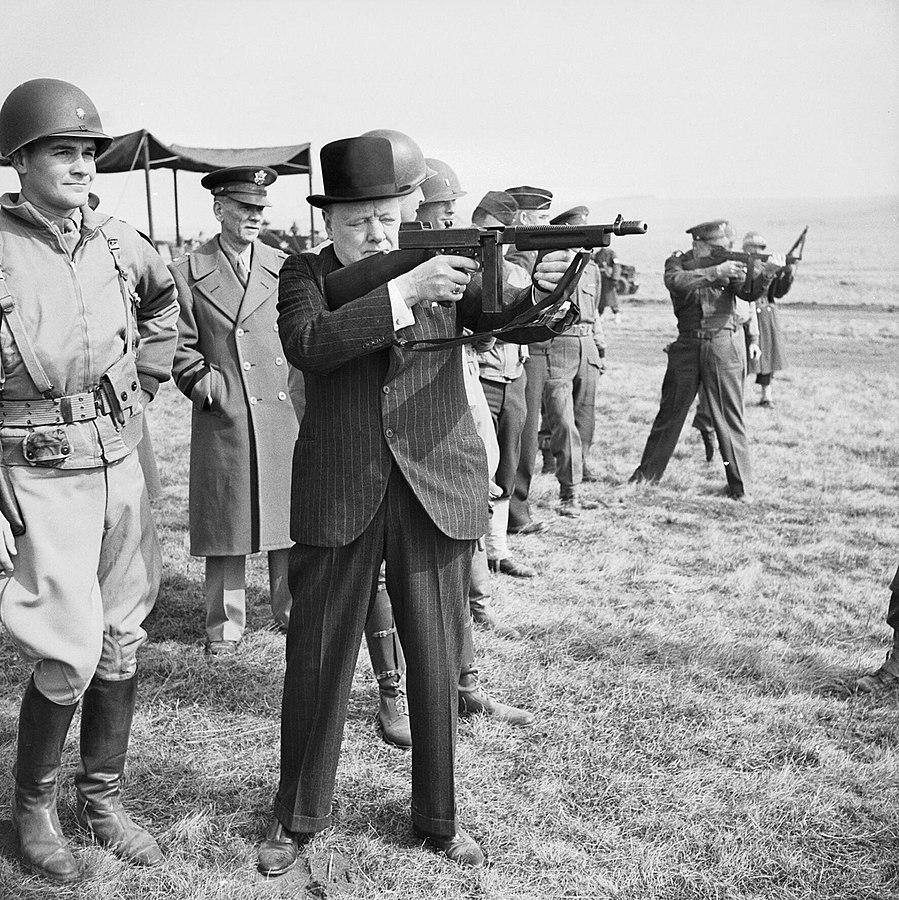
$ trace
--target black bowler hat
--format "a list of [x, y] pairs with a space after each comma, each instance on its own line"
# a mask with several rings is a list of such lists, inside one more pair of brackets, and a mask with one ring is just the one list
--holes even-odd
[[320, 156], [324, 193], [307, 197], [307, 201], [312, 205], [319, 208], [335, 203], [347, 203], [404, 196], [413, 192], [418, 185], [412, 183], [398, 184], [394, 163], [393, 150], [390, 141], [383, 137], [361, 136], [334, 141], [322, 147]]
[[209, 173], [201, 179], [201, 186], [211, 191], [214, 197], [226, 196], [249, 205], [264, 207], [272, 205], [267, 198], [266, 188], [278, 178], [277, 174], [273, 169], [262, 166], [242, 166], [222, 168]]

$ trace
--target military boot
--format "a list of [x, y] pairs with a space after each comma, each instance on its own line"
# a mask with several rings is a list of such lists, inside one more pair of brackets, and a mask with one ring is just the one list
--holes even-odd
[[405, 671], [405, 661], [396, 633], [389, 597], [386, 590], [379, 590], [366, 625], [365, 634], [372, 666], [379, 688], [379, 702], [378, 717], [384, 739], [388, 743], [404, 748], [412, 747], [411, 729], [405, 692], [401, 682]]
[[469, 716], [478, 714], [487, 715], [499, 721], [518, 726], [531, 725], [534, 721], [533, 714], [525, 710], [500, 703], [490, 696], [479, 682], [479, 676], [477, 672], [471, 672], [461, 676], [458, 686], [459, 712], [460, 716]]
[[894, 645], [892, 649], [888, 652], [884, 663], [876, 672], [862, 676], [856, 683], [856, 689], [863, 693], [876, 693], [891, 690], [899, 690], [899, 645]]
[[121, 787], [136, 697], [137, 675], [121, 681], [92, 680], [83, 698], [81, 728], [81, 765], [75, 777], [78, 802], [77, 815], [80, 824], [88, 830], [98, 842], [126, 861], [142, 866], [153, 866], [163, 862], [163, 855], [154, 838], [143, 828], [135, 823], [121, 805]]
[[58, 705], [46, 698], [36, 687], [32, 678], [29, 683], [22, 701], [19, 724], [16, 761], [14, 767], [14, 800], [12, 812], [12, 826], [17, 835], [22, 859], [25, 866], [35, 873], [60, 883], [70, 883], [80, 878], [80, 868], [61, 829], [56, 806], [58, 782], [63, 744], [77, 705]]

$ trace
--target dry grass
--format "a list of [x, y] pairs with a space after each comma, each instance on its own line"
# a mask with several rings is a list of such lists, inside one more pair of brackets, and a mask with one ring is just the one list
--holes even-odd
[[[854, 676], [877, 663], [886, 639], [883, 614], [899, 541], [896, 517], [899, 323], [895, 314], [811, 309], [784, 311], [796, 365], [779, 380], [776, 409], [747, 408], [757, 474], [756, 505], [746, 509], [723, 499], [720, 466], [706, 466], [694, 435], [686, 433], [662, 485], [636, 490], [623, 485], [636, 463], [655, 409], [672, 319], [664, 305], [629, 307], [625, 323], [610, 334], [611, 371], [602, 382], [595, 458], [605, 478], [585, 491], [604, 505], [576, 523], [553, 515], [553, 480], [540, 476], [535, 491], [552, 531], [516, 541], [516, 551], [543, 571], [533, 582], [496, 581], [502, 628], [479, 636], [483, 676], [496, 695], [539, 712], [534, 730], [514, 730], [482, 720], [460, 725], [457, 775], [461, 816], [488, 849], [493, 865], [483, 874], [467, 873], [418, 847], [408, 826], [409, 755], [383, 745], [372, 727], [376, 694], [365, 658], [358, 666], [338, 784], [338, 824], [312, 846], [346, 853], [357, 866], [355, 896], [362, 898], [627, 898], [631, 900], [705, 898], [888, 898], [899, 893], [899, 694], [869, 700], [851, 693]], [[186, 552], [187, 404], [168, 388], [153, 409], [154, 432], [168, 491], [158, 510], [168, 573], [150, 629], [129, 771], [128, 806], [158, 834], [169, 861], [156, 872], [133, 870], [86, 842], [73, 823], [71, 787], [65, 790], [61, 813], [91, 877], [77, 890], [54, 889], [22, 874], [9, 847], [8, 820], [0, 821], [0, 897], [163, 900], [298, 896], [288, 882], [265, 884], [254, 874], [255, 845], [268, 815], [276, 779], [283, 637], [267, 629], [264, 560], [252, 561], [249, 631], [239, 658], [211, 666], [202, 654], [202, 564]], [[27, 673], [7, 643], [0, 646], [0, 791], [8, 795], [18, 699]], [[75, 742], [69, 738], [67, 771], [75, 764]]]

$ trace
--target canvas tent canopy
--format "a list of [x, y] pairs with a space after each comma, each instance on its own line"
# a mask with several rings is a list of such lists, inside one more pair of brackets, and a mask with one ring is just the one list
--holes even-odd
[[[268, 166], [280, 175], [305, 174], [309, 177], [309, 192], [313, 194], [310, 144], [255, 148], [239, 148], [223, 149], [190, 147], [177, 144], [165, 144], [145, 129], [115, 137], [109, 148], [97, 159], [97, 172], [102, 173], [120, 173], [142, 168], [145, 173], [149, 232], [151, 239], [155, 238], [153, 223], [150, 183], [150, 170], [164, 168], [172, 169], [175, 206], [176, 241], [180, 244], [180, 228], [177, 171], [208, 172], [231, 166]], [[310, 213], [310, 235], [313, 227], [312, 218]]]

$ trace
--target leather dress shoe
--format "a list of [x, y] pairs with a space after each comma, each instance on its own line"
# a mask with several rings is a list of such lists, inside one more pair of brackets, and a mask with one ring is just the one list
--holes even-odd
[[299, 846], [308, 842], [312, 835], [307, 833], [299, 832], [292, 832], [285, 828], [279, 820], [275, 819], [269, 826], [257, 852], [257, 864], [259, 872], [268, 877], [274, 877], [282, 875], [294, 867], [299, 857]]
[[728, 490], [727, 493], [728, 498], [744, 505], [752, 505], [753, 501], [750, 495], [742, 491], [734, 491]]
[[210, 656], [215, 657], [220, 657], [234, 655], [237, 651], [239, 642], [234, 640], [218, 640], [216, 641], [207, 641], [205, 647], [205, 653]]
[[561, 498], [558, 509], [558, 513], [563, 516], [573, 518], [578, 518], [583, 510], [597, 509], [600, 505], [593, 501], [580, 499], [575, 496]]
[[507, 529], [507, 533], [515, 535], [523, 535], [541, 533], [546, 529], [546, 523], [538, 521], [531, 521], [524, 525], [520, 526], [509, 526]]
[[495, 629], [497, 621], [493, 608], [487, 599], [475, 599], [469, 598], [469, 611], [474, 623], [482, 626], [487, 629]]
[[516, 560], [512, 557], [506, 557], [498, 560], [488, 560], [488, 566], [491, 572], [504, 574], [512, 577], [525, 578], [530, 578], [535, 576], [536, 572], [533, 568]]
[[856, 683], [856, 688], [859, 692], [868, 694], [899, 689], [899, 647], [894, 647], [887, 653], [885, 662], [876, 672], [862, 676]]
[[478, 674], [467, 674], [461, 678], [458, 685], [459, 713], [463, 717], [480, 714], [488, 716], [496, 720], [516, 726], [528, 726], [534, 723], [534, 715], [526, 710], [498, 702], [480, 684]]
[[640, 484], [646, 482], [647, 480], [646, 476], [643, 474], [642, 470], [638, 467], [630, 477], [628, 480], [628, 484]]
[[432, 835], [416, 829], [416, 833], [423, 838], [436, 849], [443, 852], [449, 859], [461, 865], [477, 869], [482, 868], [486, 860], [484, 852], [475, 840], [462, 828], [458, 828], [455, 834], [451, 836]]

